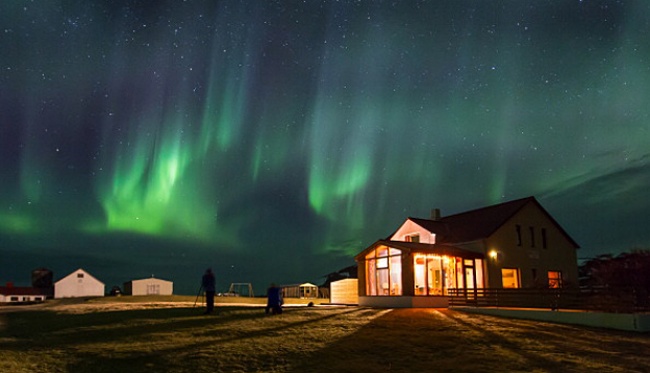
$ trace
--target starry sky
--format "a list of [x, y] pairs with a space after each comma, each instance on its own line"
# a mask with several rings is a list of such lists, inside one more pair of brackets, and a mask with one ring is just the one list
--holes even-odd
[[219, 291], [233, 282], [251, 282], [260, 295], [268, 283], [323, 283], [323, 276], [354, 263], [353, 256], [379, 238], [387, 237], [409, 216], [428, 218], [431, 208], [440, 208], [444, 216], [533, 194], [580, 245], [579, 258], [649, 247], [650, 115], [650, 3], [646, 1], [547, 0], [527, 1], [119, 1], [15, 1], [0, 3], [0, 281], [29, 286], [31, 269], [47, 266], [59, 279], [80, 266], [110, 286], [153, 275], [174, 281], [177, 294], [196, 294], [204, 268], [215, 269]]

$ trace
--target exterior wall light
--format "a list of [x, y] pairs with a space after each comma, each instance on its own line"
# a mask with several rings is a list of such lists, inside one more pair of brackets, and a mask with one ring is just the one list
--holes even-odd
[[498, 252], [495, 250], [491, 250], [488, 254], [491, 259], [496, 260], [497, 260], [498, 256]]

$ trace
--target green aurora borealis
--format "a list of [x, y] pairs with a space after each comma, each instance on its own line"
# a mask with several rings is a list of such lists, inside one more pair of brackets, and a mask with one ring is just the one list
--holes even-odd
[[30, 269], [43, 266], [53, 269], [57, 278], [81, 266], [110, 285], [152, 274], [175, 281], [180, 292], [191, 293], [205, 265], [215, 267], [221, 287], [233, 282], [317, 282], [321, 276], [352, 264], [354, 253], [391, 232], [408, 216], [427, 217], [431, 208], [440, 207], [444, 215], [534, 194], [582, 247], [579, 258], [649, 245], [647, 226], [650, 138], [650, 4], [644, 1], [557, 1], [410, 1], [394, 3], [363, 1], [187, 1], [10, 1], [0, 4], [0, 254], [3, 265], [0, 281], [28, 282]]

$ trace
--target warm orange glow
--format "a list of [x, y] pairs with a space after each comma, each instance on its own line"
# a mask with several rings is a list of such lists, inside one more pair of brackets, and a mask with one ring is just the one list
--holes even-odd
[[519, 274], [519, 270], [515, 268], [502, 268], [502, 284], [503, 288], [520, 288]]
[[489, 257], [495, 260], [496, 260], [498, 256], [498, 252], [495, 250], [491, 250], [489, 253]]

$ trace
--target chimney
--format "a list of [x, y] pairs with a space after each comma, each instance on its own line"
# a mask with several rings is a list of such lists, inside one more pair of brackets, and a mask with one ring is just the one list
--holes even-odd
[[440, 213], [440, 209], [436, 208], [432, 209], [431, 210], [430, 220], [434, 220], [435, 221], [439, 220], [441, 216]]

